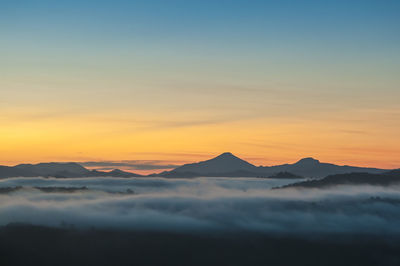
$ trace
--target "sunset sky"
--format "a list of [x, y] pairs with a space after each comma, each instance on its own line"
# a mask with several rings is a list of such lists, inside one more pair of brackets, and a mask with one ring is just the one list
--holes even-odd
[[204, 160], [227, 151], [258, 165], [292, 163], [303, 157], [313, 156], [323, 162], [400, 169], [400, 0], [275, 1], [259, 0], [160, 0], [132, 1], [124, 0], [102, 1], [24, 1], [0, 0], [0, 165], [49, 161], [106, 162], [127, 162], [150, 165], [137, 171], [160, 171], [183, 163]]

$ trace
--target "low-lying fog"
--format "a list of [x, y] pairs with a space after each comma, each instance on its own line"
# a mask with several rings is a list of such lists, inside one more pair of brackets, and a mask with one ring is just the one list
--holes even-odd
[[[81, 228], [96, 227], [100, 228], [190, 231], [250, 231], [274, 233], [292, 233], [299, 234], [343, 232], [378, 234], [400, 234], [400, 186], [383, 187], [365, 186], [339, 186], [326, 189], [270, 189], [292, 183], [299, 180], [287, 180], [248, 178], [205, 178], [183, 179], [143, 178], [122, 179], [118, 178], [92, 178], [70, 179], [35, 178], [15, 178], [0, 180], [0, 187], [11, 187], [22, 186], [23, 188], [13, 192], [0, 194], [0, 226], [12, 223], [25, 223], [55, 226], [73, 226]], [[61, 187], [88, 188], [71, 192], [44, 192], [33, 187]]]

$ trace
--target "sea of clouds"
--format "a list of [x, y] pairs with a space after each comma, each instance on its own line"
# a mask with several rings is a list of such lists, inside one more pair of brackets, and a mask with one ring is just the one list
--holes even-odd
[[[299, 180], [286, 180], [251, 178], [205, 178], [183, 179], [149, 178], [90, 178], [68, 179], [42, 178], [13, 178], [0, 180], [0, 187], [11, 187], [20, 186], [24, 188], [11, 193], [0, 194], [0, 225], [6, 225], [10, 223], [24, 223], [51, 226], [72, 226], [78, 228], [110, 228], [115, 229], [185, 231], [192, 232], [212, 231], [217, 232], [247, 232], [301, 234], [308, 235], [315, 233], [364, 233], [381, 235], [386, 234], [391, 235], [400, 234], [400, 186], [381, 187], [377, 186], [338, 186], [325, 189], [301, 189], [297, 188], [273, 189]], [[49, 193], [41, 191], [33, 187], [86, 187], [89, 189], [70, 193]]]

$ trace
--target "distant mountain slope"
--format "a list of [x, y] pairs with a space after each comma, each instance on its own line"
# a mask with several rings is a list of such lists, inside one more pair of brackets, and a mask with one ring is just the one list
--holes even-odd
[[400, 183], [400, 170], [394, 170], [396, 171], [391, 171], [380, 174], [362, 173], [354, 173], [331, 175], [326, 177], [322, 179], [314, 180], [310, 180], [296, 183], [285, 186], [284, 188], [292, 187], [297, 188], [321, 188], [339, 185], [376, 185], [385, 186], [390, 185], [396, 183]]
[[114, 170], [108, 172], [95, 170], [90, 171], [86, 176], [91, 177], [125, 177], [123, 178], [132, 177], [142, 177], [142, 175], [137, 174], [129, 172], [126, 172], [118, 169], [114, 169]]
[[387, 171], [382, 169], [347, 166], [342, 166], [326, 163], [322, 163], [312, 158], [304, 158], [293, 164], [286, 164], [274, 166], [260, 166], [258, 167], [239, 158], [230, 153], [223, 153], [215, 158], [197, 163], [186, 164], [173, 170], [162, 173], [158, 176], [169, 177], [185, 177], [208, 176], [242, 177], [269, 177], [277, 174], [286, 172], [298, 176], [313, 178], [321, 178], [330, 175], [357, 172], [365, 172], [378, 174]]
[[394, 176], [400, 176], [400, 169], [394, 169], [396, 170], [391, 170], [384, 173], [385, 175]]
[[16, 169], [23, 170], [35, 174], [35, 176], [46, 176], [44, 177], [50, 176], [59, 177], [57, 176], [64, 177], [73, 177], [84, 176], [90, 172], [90, 171], [80, 165], [76, 163], [40, 163], [38, 164], [21, 164], [14, 167]]
[[368, 168], [348, 166], [341, 166], [333, 164], [327, 163], [323, 163], [313, 158], [304, 158], [293, 164], [287, 164], [275, 166], [267, 167], [260, 167], [260, 172], [274, 174], [278, 172], [289, 172], [301, 176], [313, 178], [320, 178], [325, 177], [329, 175], [349, 173], [356, 172], [381, 173], [385, 172], [387, 170], [372, 168]]
[[123, 171], [116, 169], [109, 172], [99, 171], [94, 170], [90, 171], [77, 163], [40, 163], [38, 164], [22, 164], [12, 167], [4, 166], [0, 166], [0, 178], [17, 177], [36, 177], [40, 176], [45, 177], [67, 178], [90, 177], [140, 177], [141, 175]]
[[14, 167], [2, 166], [0, 166], [0, 178], [15, 177], [25, 177], [32, 176], [33, 173], [22, 169], [18, 169]]
[[278, 173], [273, 175], [268, 177], [268, 178], [281, 179], [304, 179], [304, 177], [297, 175], [295, 175], [289, 172], [280, 172]]

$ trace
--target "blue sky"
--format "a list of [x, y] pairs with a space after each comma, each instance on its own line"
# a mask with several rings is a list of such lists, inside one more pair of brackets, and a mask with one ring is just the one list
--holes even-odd
[[[395, 136], [400, 130], [392, 127], [399, 117], [398, 102], [400, 95], [400, 1], [349, 0], [345, 1], [245, 1], [241, 0], [221, 1], [73, 1], [0, 1], [0, 89], [0, 110], [3, 115], [3, 123], [10, 126], [1, 135], [4, 140], [26, 142], [32, 141], [32, 153], [36, 145], [47, 145], [41, 128], [54, 126], [55, 121], [64, 121], [65, 126], [74, 126], [74, 121], [95, 127], [81, 131], [88, 135], [111, 136], [124, 132], [130, 133], [128, 149], [143, 151], [146, 142], [156, 150], [157, 140], [179, 135], [172, 146], [157, 145], [165, 153], [175, 152], [198, 154], [200, 147], [190, 148], [198, 140], [184, 130], [204, 130], [209, 138], [201, 144], [204, 149], [215, 149], [216, 153], [229, 147], [239, 150], [239, 155], [265, 157], [269, 152], [244, 144], [255, 131], [260, 135], [250, 137], [253, 143], [273, 143], [278, 149], [288, 145], [299, 145], [296, 135], [281, 140], [269, 135], [269, 131], [285, 132], [287, 125], [299, 125], [290, 130], [301, 136], [304, 143], [313, 143], [309, 133], [317, 134], [320, 141], [310, 152], [323, 155], [327, 148], [336, 149], [340, 142], [353, 152], [349, 160], [369, 162], [378, 155], [366, 155], [358, 149], [365, 144], [373, 151], [382, 148], [382, 153], [397, 147]], [[217, 124], [221, 133], [239, 132], [237, 128], [248, 128], [251, 132], [241, 132], [230, 141], [213, 136]], [[295, 159], [307, 152], [305, 147], [292, 154], [273, 153], [282, 160]], [[136, 132], [145, 129], [155, 137], [137, 144]], [[343, 132], [370, 132], [371, 136], [342, 136]], [[33, 133], [15, 140], [14, 132], [18, 129]], [[330, 127], [336, 128], [329, 136], [315, 129]], [[127, 154], [104, 159], [138, 159]], [[110, 122], [121, 121], [114, 132], [109, 132]], [[181, 133], [171, 133], [166, 129], [179, 128]], [[75, 141], [85, 137], [71, 133]], [[81, 160], [97, 159], [88, 155]], [[188, 142], [183, 146], [178, 143], [182, 139]], [[325, 147], [331, 140], [335, 147]], [[10, 144], [9, 149], [14, 150], [16, 144]], [[33, 118], [36, 124], [27, 125]], [[15, 161], [19, 158], [16, 150]]]
[[395, 1], [265, 1], [126, 1], [1, 1], [1, 17], [2, 31], [20, 38], [25, 34], [37, 41], [48, 41], [54, 38], [77, 45], [86, 46], [94, 44], [86, 40], [101, 41], [118, 46], [121, 41], [145, 44], [149, 42], [157, 42], [169, 46], [183, 41], [188, 44], [200, 42], [210, 48], [219, 44], [227, 44], [233, 41], [241, 44], [243, 49], [255, 42], [265, 44], [272, 43], [278, 45], [295, 40], [299, 46], [314, 44], [312, 48], [322, 48], [317, 45], [335, 48], [346, 47], [354, 49], [362, 42], [370, 42], [367, 46], [375, 48], [379, 44], [388, 49], [394, 49], [394, 41], [399, 41], [399, 17], [400, 3]]

